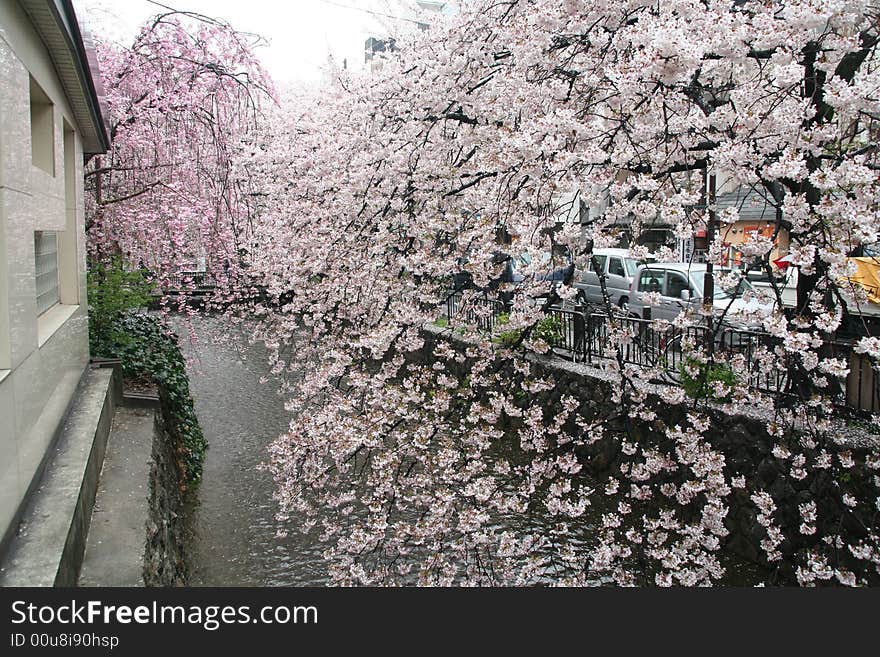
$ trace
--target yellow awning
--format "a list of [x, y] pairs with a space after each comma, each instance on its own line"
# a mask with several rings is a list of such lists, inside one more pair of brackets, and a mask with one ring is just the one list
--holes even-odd
[[848, 279], [865, 289], [869, 302], [880, 304], [880, 260], [872, 257], [855, 257], [847, 259], [855, 264], [856, 268], [856, 272]]

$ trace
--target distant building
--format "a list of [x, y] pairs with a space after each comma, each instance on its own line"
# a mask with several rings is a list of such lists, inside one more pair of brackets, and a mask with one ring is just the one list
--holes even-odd
[[95, 55], [89, 39], [82, 34], [70, 0], [3, 0], [0, 4], [0, 538], [7, 538], [20, 508], [59, 429], [89, 360], [83, 191], [83, 155], [105, 152], [109, 144], [101, 112]]
[[[720, 237], [725, 248], [723, 265], [733, 267], [742, 267], [746, 264], [741, 247], [757, 235], [773, 240], [774, 246], [770, 254], [771, 262], [787, 254], [789, 247], [789, 233], [784, 227], [776, 233], [776, 208], [768, 194], [738, 183], [719, 172], [715, 202], [716, 216], [715, 232]], [[671, 248], [682, 262], [705, 262], [708, 250], [708, 227], [704, 220], [696, 221], [691, 237], [677, 237], [675, 227], [663, 219], [658, 211], [655, 217], [642, 221], [637, 235], [633, 235], [631, 215], [619, 217], [611, 227], [619, 236], [618, 246], [629, 247], [634, 241], [654, 251], [661, 247]], [[580, 191], [572, 191], [554, 196], [554, 211], [558, 222], [569, 223], [579, 221], [585, 228], [606, 212], [610, 203], [608, 195], [594, 194], [588, 197], [605, 199], [589, 207]], [[734, 223], [720, 222], [720, 215], [728, 208], [736, 209], [738, 217]], [[705, 205], [700, 204], [686, 208], [691, 217], [705, 216]], [[624, 177], [617, 182], [624, 182]]]
[[416, 4], [424, 11], [430, 11], [440, 13], [447, 9], [452, 3], [440, 0], [416, 0]]
[[[397, 16], [387, 16], [416, 26], [423, 31], [430, 27], [429, 23], [423, 22], [420, 18], [426, 13], [450, 14], [456, 12], [455, 3], [436, 0], [399, 0], [396, 11], [401, 13]], [[376, 72], [382, 68], [382, 54], [394, 52], [396, 50], [394, 37], [379, 38], [371, 36], [365, 40], [365, 63], [371, 72]]]
[[761, 194], [750, 188], [739, 186], [730, 191], [717, 194], [716, 207], [719, 213], [728, 207], [738, 210], [739, 221], [726, 225], [718, 225], [716, 229], [727, 249], [725, 265], [738, 266], [744, 264], [740, 247], [756, 235], [775, 240], [775, 246], [770, 256], [770, 262], [788, 253], [789, 243], [788, 231], [782, 227], [774, 239], [776, 223], [776, 210], [766, 193]]
[[365, 61], [370, 71], [374, 72], [382, 67], [379, 59], [377, 59], [377, 55], [381, 53], [389, 53], [395, 51], [395, 39], [391, 38], [385, 39], [380, 39], [373, 37], [369, 37], [365, 42]]

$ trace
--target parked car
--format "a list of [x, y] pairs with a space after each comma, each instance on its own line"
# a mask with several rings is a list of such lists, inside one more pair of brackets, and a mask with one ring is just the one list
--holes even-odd
[[578, 297], [582, 303], [603, 303], [603, 298], [599, 277], [601, 273], [605, 278], [605, 284], [612, 304], [620, 307], [626, 312], [629, 303], [633, 278], [640, 263], [646, 261], [639, 261], [631, 257], [628, 249], [617, 248], [595, 249], [592, 258], [587, 260], [583, 269], [575, 272], [575, 279], [574, 286], [579, 290]]
[[[707, 268], [706, 264], [674, 263], [655, 263], [639, 266], [633, 279], [630, 293], [629, 312], [633, 317], [672, 320], [690, 305], [701, 304]], [[769, 313], [774, 307], [773, 302], [761, 302], [753, 298], [747, 301], [742, 297], [745, 291], [754, 289], [748, 279], [741, 279], [738, 290], [726, 290], [719, 284], [718, 275], [726, 271], [720, 269], [715, 271], [715, 285], [712, 305], [715, 313], [720, 314], [726, 311], [726, 318], [730, 319], [741, 313], [755, 311]], [[644, 295], [649, 292], [657, 292], [660, 296], [660, 303], [652, 306], [645, 302]]]
[[[796, 305], [797, 295], [797, 283], [798, 271], [797, 267], [789, 267], [779, 274], [774, 281], [780, 292], [784, 306], [792, 308]], [[747, 275], [749, 280], [755, 288], [766, 293], [773, 298], [774, 294], [769, 276], [764, 271], [750, 271]]]
[[[512, 255], [502, 251], [496, 251], [491, 255], [490, 262], [497, 275], [493, 277], [483, 289], [505, 305], [509, 305], [513, 301], [514, 291], [525, 279], [523, 270], [530, 265], [531, 259], [528, 254]], [[450, 276], [451, 292], [458, 293], [475, 287], [472, 274], [466, 270], [467, 260], [462, 258], [459, 263], [459, 269]], [[544, 280], [542, 275], [538, 275], [538, 280]]]
[[[571, 277], [574, 269], [569, 252], [565, 249], [559, 249], [552, 253], [549, 251], [541, 253], [538, 257], [538, 266], [533, 266], [533, 258], [527, 252], [514, 255], [498, 250], [492, 254], [490, 263], [499, 274], [491, 279], [485, 289], [489, 292], [497, 293], [499, 299], [506, 304], [512, 300], [515, 289], [527, 279], [538, 282], [549, 281], [552, 287], [561, 284]], [[472, 276], [466, 269], [467, 260], [462, 258], [459, 262], [459, 270], [451, 275], [451, 289], [457, 292], [475, 287]], [[533, 299], [540, 303], [546, 295], [539, 295]]]
[[544, 252], [540, 254], [538, 266], [534, 268], [534, 281], [539, 282], [545, 281], [550, 282], [550, 290], [546, 293], [540, 293], [533, 297], [538, 303], [544, 303], [552, 290], [556, 290], [560, 285], [572, 281], [575, 269], [571, 255], [567, 248], [559, 248], [551, 252]]
[[571, 255], [566, 249], [552, 254], [549, 252], [542, 253], [540, 259], [540, 269], [536, 276], [536, 280], [545, 281], [550, 281], [554, 283], [561, 283], [565, 281], [574, 270]]

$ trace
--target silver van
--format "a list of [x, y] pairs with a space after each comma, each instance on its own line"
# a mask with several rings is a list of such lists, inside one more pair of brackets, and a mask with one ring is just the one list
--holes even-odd
[[592, 261], [588, 255], [582, 267], [575, 272], [574, 287], [578, 289], [578, 298], [581, 303], [602, 304], [603, 300], [599, 277], [593, 266], [594, 260], [600, 274], [605, 276], [606, 288], [612, 304], [618, 306], [626, 311], [628, 306], [632, 281], [638, 267], [643, 261], [639, 261], [631, 257], [628, 249], [618, 248], [594, 249]]

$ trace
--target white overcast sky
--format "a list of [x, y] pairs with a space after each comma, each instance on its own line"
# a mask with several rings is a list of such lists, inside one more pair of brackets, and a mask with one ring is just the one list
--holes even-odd
[[[226, 20], [240, 31], [257, 33], [270, 43], [256, 50], [270, 74], [279, 83], [320, 80], [322, 70], [331, 55], [339, 65], [345, 60], [350, 68], [359, 69], [364, 65], [364, 41], [370, 36], [383, 37], [393, 33], [414, 29], [415, 23], [403, 19], [416, 17], [414, 0], [161, 0], [163, 4], [178, 10], [191, 11]], [[111, 36], [121, 42], [129, 42], [142, 22], [163, 9], [147, 0], [73, 0], [79, 20], [93, 32]]]

